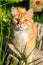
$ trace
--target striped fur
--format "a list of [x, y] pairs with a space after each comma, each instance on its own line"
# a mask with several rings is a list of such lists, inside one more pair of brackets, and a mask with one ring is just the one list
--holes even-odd
[[39, 45], [39, 50], [43, 49], [43, 23], [41, 23], [35, 22], [36, 25], [38, 30], [37, 39], [36, 43]]

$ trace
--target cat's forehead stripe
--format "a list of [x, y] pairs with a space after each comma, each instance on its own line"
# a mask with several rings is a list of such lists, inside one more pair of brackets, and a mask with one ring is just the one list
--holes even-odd
[[27, 18], [28, 20], [28, 15], [25, 13], [20, 13], [18, 16], [21, 18]]

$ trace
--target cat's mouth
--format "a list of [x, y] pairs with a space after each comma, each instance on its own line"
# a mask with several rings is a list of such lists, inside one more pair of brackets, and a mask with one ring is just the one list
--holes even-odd
[[16, 25], [16, 28], [20, 30], [25, 30], [29, 28], [28, 26], [22, 26]]

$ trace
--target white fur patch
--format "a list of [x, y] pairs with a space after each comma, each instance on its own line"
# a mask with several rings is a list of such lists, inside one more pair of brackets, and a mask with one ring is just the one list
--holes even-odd
[[27, 42], [28, 37], [29, 33], [29, 31], [14, 31], [14, 35], [18, 42], [22, 44]]

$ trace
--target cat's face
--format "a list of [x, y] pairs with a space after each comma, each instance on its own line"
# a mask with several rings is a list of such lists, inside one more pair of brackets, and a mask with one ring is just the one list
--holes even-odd
[[33, 15], [33, 10], [31, 9], [27, 11], [26, 10], [26, 9], [18, 7], [19, 8], [15, 8], [13, 6], [11, 12], [12, 15], [12, 19], [13, 23], [17, 26], [15, 27], [21, 30], [24, 30], [30, 27], [31, 27], [31, 25], [33, 21], [32, 19]]

